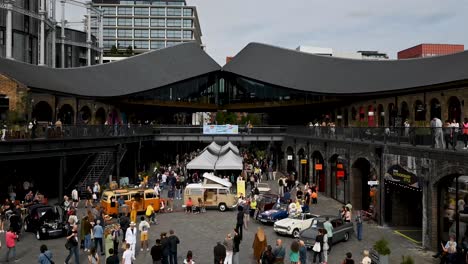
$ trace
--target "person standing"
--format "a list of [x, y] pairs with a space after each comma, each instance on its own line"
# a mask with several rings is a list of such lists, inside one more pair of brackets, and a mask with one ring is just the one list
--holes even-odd
[[262, 227], [258, 227], [257, 232], [256, 232], [253, 244], [253, 253], [256, 263], [259, 263], [261, 256], [267, 245], [267, 240], [266, 236]]
[[136, 226], [135, 222], [131, 222], [130, 224], [130, 228], [127, 229], [126, 233], [125, 240], [129, 246], [130, 250], [132, 253], [132, 258], [135, 259], [135, 248], [136, 244], [137, 230], [135, 227]]
[[238, 232], [237, 228], [234, 229], [233, 244], [233, 258], [232, 263], [235, 264], [239, 264], [239, 255], [240, 243], [241, 241], [240, 236], [238, 233]]
[[120, 225], [116, 224], [115, 223], [114, 228], [111, 233], [112, 235], [113, 244], [114, 254], [118, 255], [119, 250], [119, 241], [121, 232]]
[[91, 249], [88, 256], [88, 263], [91, 264], [98, 264], [100, 263], [100, 259], [98, 254], [96, 248], [91, 248]]
[[177, 246], [180, 242], [179, 238], [174, 234], [174, 230], [170, 230], [169, 233], [170, 235], [168, 239], [169, 241], [169, 249], [170, 247], [169, 256], [169, 263], [172, 264], [177, 264]]
[[272, 249], [271, 245], [268, 245], [262, 255], [261, 259], [261, 263], [264, 264], [274, 264], [275, 259], [273, 253], [272, 254]]
[[328, 255], [331, 251], [331, 250], [333, 243], [333, 226], [330, 221], [328, 216], [327, 218], [326, 216], [326, 220], [323, 225], [323, 226], [327, 233], [327, 238], [329, 247], [328, 251]]
[[354, 260], [352, 258], [352, 254], [351, 252], [347, 252], [346, 254], [346, 258], [344, 259], [343, 264], [355, 264]]
[[162, 264], [162, 248], [161, 241], [160, 239], [156, 239], [156, 243], [151, 249], [151, 254], [153, 262], [153, 264]]
[[113, 248], [109, 248], [108, 251], [109, 255], [106, 259], [106, 264], [119, 264], [119, 259], [116, 253], [115, 253]]
[[77, 208], [79, 204], [79, 196], [77, 188], [76, 187], [72, 190], [71, 194], [72, 202], [72, 206], [75, 208]]
[[119, 220], [120, 226], [123, 232], [123, 239], [125, 242], [126, 238], [126, 232], [130, 225], [130, 220], [127, 214], [128, 213], [125, 213], [121, 215]]
[[[131, 246], [128, 242], [126, 245], [126, 249], [123, 254], [122, 259], [122, 264], [132, 264], [133, 260], [135, 260], [135, 258], [131, 249], [130, 250]], [[129, 228], [128, 230], [130, 230]]]
[[101, 253], [101, 255], [104, 255], [103, 242], [103, 234], [104, 234], [102, 226], [99, 224], [101, 223], [99, 219], [98, 221], [97, 219], [96, 224], [93, 228], [94, 240], [94, 248], [96, 249], [96, 253], [98, 249], [98, 245], [99, 245]]
[[8, 250], [6, 256], [6, 260], [8, 263], [10, 258], [10, 254], [11, 252], [13, 257], [17, 262], [16, 255], [16, 241], [18, 238], [17, 234], [13, 231], [13, 227], [10, 227], [8, 231], [7, 231], [5, 235], [6, 245]]
[[[111, 254], [110, 252], [109, 254], [109, 249], [113, 249], [114, 247], [114, 243], [112, 233], [113, 230], [109, 229], [111, 228], [106, 228], [104, 232], [104, 241], [105, 251], [104, 249], [105, 255], [105, 259], [107, 259]], [[114, 252], [114, 250], [111, 251]]]
[[223, 264], [226, 257], [226, 248], [220, 243], [222, 242], [217, 242], [217, 244], [214, 248], [214, 264]]
[[44, 244], [40, 246], [40, 253], [38, 259], [38, 263], [41, 264], [51, 264], [52, 262], [53, 255], [52, 254], [48, 249], [46, 245], [44, 245]]
[[195, 264], [195, 262], [193, 260], [193, 254], [191, 250], [190, 249], [187, 253], [186, 258], [184, 260], [184, 264]]
[[238, 207], [238, 210], [236, 222], [236, 228], [239, 232], [240, 241], [241, 239], [242, 241], [243, 233], [243, 225], [244, 213], [243, 208], [240, 204]]
[[355, 220], [356, 224], [356, 230], [357, 238], [360, 242], [362, 239], [362, 229], [363, 225], [361, 211], [357, 211]]
[[69, 234], [66, 238], [69, 251], [69, 254], [65, 260], [65, 264], [68, 264], [68, 262], [73, 254], [74, 256], [74, 262], [75, 264], [79, 264], [80, 263], [79, 258], [79, 251], [78, 234], [77, 225], [74, 225], [71, 232]]
[[321, 263], [322, 261], [322, 256], [323, 240], [323, 233], [322, 229], [319, 229], [315, 241], [315, 243], [312, 249], [313, 251], [313, 263], [315, 264], [316, 262], [316, 258], [318, 255], [319, 262], [317, 263]]
[[234, 244], [230, 233], [228, 233], [227, 236], [224, 241], [223, 244], [225, 246], [226, 250], [226, 257], [224, 261], [224, 264], [232, 264], [233, 254], [233, 250]]
[[328, 263], [328, 249], [329, 251], [328, 236], [327, 231], [324, 229], [322, 229], [323, 233], [323, 245], [322, 247], [323, 263]]
[[148, 232], [150, 228], [150, 224], [146, 221], [144, 216], [141, 216], [140, 221], [141, 219], [140, 225], [139, 223], [140, 238], [141, 246], [140, 251], [144, 251], [144, 248], [146, 248], [146, 251], [149, 251], [148, 242]]
[[[291, 250], [289, 254], [290, 263], [293, 264], [298, 264], [299, 262], [299, 254], [300, 246], [298, 242], [297, 241], [293, 241], [291, 245]], [[314, 255], [315, 257], [315, 254]], [[314, 262], [315, 264], [315, 261]]]
[[[299, 255], [300, 263], [307, 263], [307, 249], [303, 240], [300, 240], [299, 243], [300, 246], [299, 251]], [[326, 264], [326, 261], [325, 262]]]
[[284, 263], [284, 259], [285, 257], [286, 251], [282, 244], [282, 240], [281, 239], [277, 239], [276, 242], [276, 246], [274, 250], [273, 249], [273, 254], [275, 257], [275, 264], [282, 264]]
[[463, 149], [465, 150], [468, 149], [468, 117], [467, 119], [465, 116], [464, 121], [462, 125], [462, 129], [464, 145]]
[[170, 248], [169, 241], [165, 232], [164, 232], [160, 234], [162, 235], [161, 236], [162, 254], [162, 264], [168, 264], [169, 262]]
[[136, 223], [137, 219], [137, 200], [136, 202], [135, 198], [132, 198], [131, 202], [131, 206], [130, 221]]
[[369, 256], [369, 252], [368, 250], [364, 250], [363, 252], [363, 256], [364, 256], [361, 262], [363, 264], [371, 264], [372, 262]]
[[278, 192], [279, 196], [282, 197], [284, 194], [284, 187], [285, 183], [283, 177], [280, 177], [278, 181], [278, 187], [279, 185], [278, 189], [279, 187]]

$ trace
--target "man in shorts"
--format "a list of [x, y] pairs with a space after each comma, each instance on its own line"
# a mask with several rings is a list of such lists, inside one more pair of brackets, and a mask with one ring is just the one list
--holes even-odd
[[149, 251], [148, 242], [148, 231], [150, 227], [150, 224], [146, 221], [144, 216], [141, 216], [141, 221], [139, 225], [139, 229], [141, 236], [140, 234], [141, 247], [140, 251], [144, 251], [144, 248], [146, 248], [146, 251]]

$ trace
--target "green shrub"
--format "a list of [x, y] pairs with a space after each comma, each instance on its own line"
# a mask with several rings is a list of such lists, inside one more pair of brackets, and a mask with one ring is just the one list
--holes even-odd
[[402, 260], [401, 264], [414, 264], [414, 261], [412, 257], [410, 256], [402, 256]]
[[389, 247], [389, 242], [384, 238], [381, 239], [377, 241], [376, 242], [373, 247], [374, 250], [381, 255], [390, 255], [391, 251]]

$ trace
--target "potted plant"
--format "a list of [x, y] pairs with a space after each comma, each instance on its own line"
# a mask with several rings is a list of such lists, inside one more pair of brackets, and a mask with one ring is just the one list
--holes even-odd
[[412, 257], [410, 256], [402, 256], [402, 260], [401, 264], [414, 264], [414, 261]]
[[384, 238], [383, 238], [379, 240], [374, 244], [373, 248], [377, 253], [379, 256], [379, 263], [382, 264], [388, 264], [388, 255], [390, 255], [391, 251], [388, 245], [389, 245], [389, 242]]

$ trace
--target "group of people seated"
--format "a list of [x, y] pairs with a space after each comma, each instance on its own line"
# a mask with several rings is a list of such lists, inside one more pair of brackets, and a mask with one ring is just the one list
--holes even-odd
[[205, 206], [201, 198], [198, 198], [198, 205], [194, 205], [192, 200], [191, 197], [189, 197], [186, 203], [186, 213], [193, 213], [195, 214], [202, 213], [206, 212]]

